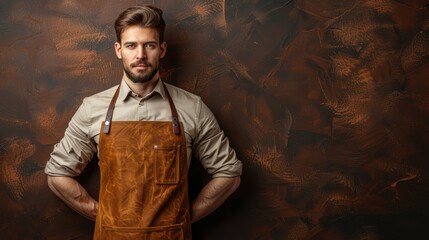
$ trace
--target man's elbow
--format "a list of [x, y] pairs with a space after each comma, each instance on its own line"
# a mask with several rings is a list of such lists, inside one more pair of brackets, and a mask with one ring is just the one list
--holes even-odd
[[233, 178], [233, 181], [231, 189], [231, 193], [235, 192], [237, 190], [241, 183], [241, 177], [239, 176], [237, 176]]
[[47, 184], [50, 190], [55, 193], [58, 191], [56, 191], [55, 182], [56, 178], [52, 176], [48, 175], [47, 178]]
[[49, 188], [54, 194], [58, 196], [60, 195], [60, 191], [58, 190], [61, 190], [62, 186], [64, 183], [63, 177], [56, 176], [52, 176], [48, 175], [47, 178], [47, 184]]

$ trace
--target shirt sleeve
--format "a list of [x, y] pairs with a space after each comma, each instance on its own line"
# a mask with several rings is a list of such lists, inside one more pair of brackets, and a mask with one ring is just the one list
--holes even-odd
[[65, 132], [65, 134], [61, 141], [55, 145], [50, 158], [45, 168], [45, 174], [53, 176], [72, 176], [70, 177], [78, 176], [92, 158], [97, 149], [94, 140], [89, 137], [89, 131], [91, 122], [89, 116], [89, 110], [84, 99], [84, 101], [75, 114], [69, 123], [68, 127]]
[[213, 178], [218, 177], [229, 177], [240, 176], [242, 172], [242, 165], [241, 161], [237, 159], [235, 151], [230, 147], [228, 139], [220, 128], [215, 117], [208, 107], [200, 100], [199, 109], [199, 115], [197, 119], [197, 131], [193, 146], [193, 151], [196, 157], [201, 161], [202, 165]]

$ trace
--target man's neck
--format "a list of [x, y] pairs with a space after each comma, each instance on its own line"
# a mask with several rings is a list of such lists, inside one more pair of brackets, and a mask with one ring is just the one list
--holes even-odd
[[133, 92], [138, 95], [143, 97], [147, 95], [153, 91], [157, 83], [159, 78], [159, 74], [156, 74], [150, 81], [142, 83], [135, 83], [129, 79], [124, 74], [124, 79], [127, 84], [131, 90]]

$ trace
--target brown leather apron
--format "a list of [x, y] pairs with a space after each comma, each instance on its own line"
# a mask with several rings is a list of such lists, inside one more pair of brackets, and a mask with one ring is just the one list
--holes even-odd
[[173, 121], [112, 121], [113, 110], [117, 99], [120, 87], [116, 90], [109, 107], [105, 122], [103, 122], [100, 137], [99, 153], [101, 178], [100, 183], [99, 206], [94, 235], [94, 239], [112, 239], [116, 240], [125, 239], [166, 240], [191, 240], [191, 230], [187, 182], [187, 173], [188, 169], [185, 137], [182, 123], [179, 124], [177, 111], [167, 89], [164, 84], [165, 93], [169, 101]]

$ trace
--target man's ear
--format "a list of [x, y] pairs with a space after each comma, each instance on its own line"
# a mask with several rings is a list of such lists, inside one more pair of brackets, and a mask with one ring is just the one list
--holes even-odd
[[160, 58], [163, 59], [165, 57], [167, 49], [167, 44], [165, 41], [161, 43], [160, 47], [161, 51]]
[[121, 44], [119, 42], [115, 42], [114, 46], [115, 50], [115, 52], [118, 58], [121, 59], [122, 59], [121, 48]]

